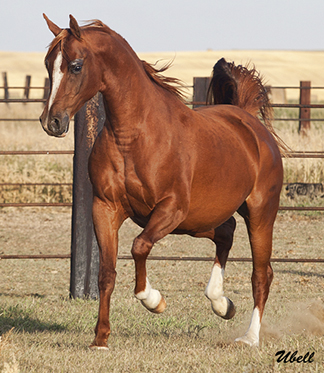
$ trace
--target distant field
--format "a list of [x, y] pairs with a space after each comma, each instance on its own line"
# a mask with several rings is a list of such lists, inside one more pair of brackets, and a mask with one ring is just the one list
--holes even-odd
[[[173, 65], [168, 74], [182, 80], [188, 85], [192, 85], [193, 77], [209, 76], [216, 61], [223, 57], [238, 64], [252, 63], [263, 75], [267, 84], [274, 86], [298, 86], [300, 80], [310, 80], [313, 86], [324, 86], [324, 51], [233, 51], [229, 50], [225, 51], [214, 51], [181, 52], [170, 52], [138, 53], [140, 58], [152, 63], [159, 61], [163, 64], [173, 59]], [[44, 46], [44, 51], [32, 53], [6, 52], [0, 52], [0, 59], [1, 71], [7, 71], [10, 86], [18, 86], [23, 85], [27, 74], [32, 75], [32, 85], [36, 86], [44, 84], [44, 80], [47, 75], [43, 61], [47, 49]], [[298, 95], [298, 91], [290, 90], [287, 93], [287, 99], [295, 99]], [[324, 100], [324, 90], [312, 92], [317, 96], [317, 100]]]

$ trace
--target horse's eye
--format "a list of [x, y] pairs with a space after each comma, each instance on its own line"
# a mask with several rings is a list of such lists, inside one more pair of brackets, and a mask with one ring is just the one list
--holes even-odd
[[69, 68], [71, 73], [75, 74], [79, 74], [81, 72], [83, 64], [83, 60], [79, 59], [72, 61], [70, 64]]
[[73, 68], [73, 72], [75, 73], [79, 73], [81, 71], [82, 67], [83, 66], [78, 65], [74, 67]]

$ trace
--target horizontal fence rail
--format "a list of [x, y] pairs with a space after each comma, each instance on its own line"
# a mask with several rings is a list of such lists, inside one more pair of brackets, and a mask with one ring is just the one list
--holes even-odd
[[[36, 260], [41, 259], [71, 259], [71, 254], [60, 254], [52, 255], [48, 254], [26, 255], [22, 255], [18, 254], [16, 255], [0, 255], [0, 260], [17, 259], [32, 259]], [[148, 256], [147, 260], [156, 261], [191, 261], [212, 262], [216, 261], [214, 257], [195, 257], [173, 256]], [[312, 259], [314, 258], [272, 258], [269, 260], [273, 263], [324, 263], [324, 258]], [[234, 258], [228, 258], [227, 262], [252, 262], [252, 258], [232, 257]], [[133, 260], [133, 257], [129, 255], [119, 255], [117, 260]]]
[[74, 150], [47, 150], [49, 151], [43, 150], [45, 151], [0, 151], [0, 155], [72, 155], [74, 154]]
[[[286, 104], [282, 103], [274, 104], [276, 103], [271, 103], [271, 107], [276, 108], [303, 108], [318, 109], [322, 109], [324, 108], [324, 104], [296, 104], [290, 103]], [[197, 105], [202, 106], [206, 106], [206, 101], [187, 101], [186, 104], [188, 105], [192, 105], [196, 106]], [[278, 118], [277, 120], [283, 120], [279, 118]], [[310, 119], [311, 121], [314, 119]], [[291, 119], [293, 118], [288, 118]], [[1, 99], [0, 101], [1, 103]]]
[[[74, 150], [53, 150], [31, 151], [19, 151], [10, 150], [6, 151], [0, 151], [0, 155], [65, 155], [72, 155], [74, 154]], [[293, 151], [288, 153], [289, 158], [324, 158], [324, 151]]]

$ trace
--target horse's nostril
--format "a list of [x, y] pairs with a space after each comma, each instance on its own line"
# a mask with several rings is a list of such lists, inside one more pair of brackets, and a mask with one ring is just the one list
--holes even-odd
[[48, 126], [49, 130], [53, 132], [55, 134], [59, 132], [60, 130], [60, 120], [57, 118], [52, 118], [52, 119], [49, 124]]
[[53, 136], [61, 137], [62, 136], [66, 133], [68, 132], [69, 124], [69, 117], [67, 114], [63, 114], [65, 115], [61, 119], [59, 116], [55, 117], [50, 117], [47, 128], [46, 132]]
[[54, 121], [56, 129], [59, 129], [60, 125], [60, 123], [59, 119], [55, 118], [54, 117]]

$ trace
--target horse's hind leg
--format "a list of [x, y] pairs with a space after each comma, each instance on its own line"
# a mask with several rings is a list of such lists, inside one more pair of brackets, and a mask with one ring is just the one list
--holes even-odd
[[223, 295], [223, 281], [225, 266], [233, 241], [233, 237], [236, 224], [234, 217], [231, 218], [214, 230], [205, 234], [199, 234], [194, 237], [207, 237], [213, 240], [216, 245], [216, 255], [210, 279], [206, 288], [205, 293], [206, 297], [211, 301], [212, 308], [215, 314], [225, 319], [231, 319], [235, 314], [235, 307], [232, 301]]
[[270, 260], [272, 249], [272, 242], [273, 226], [276, 214], [276, 207], [277, 203], [273, 203], [272, 207], [268, 205], [267, 210], [262, 210], [250, 208], [247, 214], [242, 214], [245, 219], [249, 235], [252, 253], [253, 263], [252, 282], [252, 286], [254, 302], [254, 308], [250, 324], [248, 329], [244, 336], [235, 340], [237, 342], [243, 342], [252, 346], [258, 346], [259, 342], [259, 333], [261, 325], [261, 321], [264, 309], [268, 296], [270, 287], [273, 277], [273, 271], [271, 267]]

